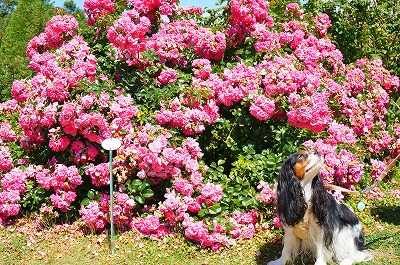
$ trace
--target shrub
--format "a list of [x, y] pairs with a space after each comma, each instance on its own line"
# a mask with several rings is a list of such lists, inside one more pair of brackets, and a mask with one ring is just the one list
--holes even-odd
[[[198, 9], [177, 7], [174, 0], [158, 3], [130, 0], [126, 6], [119, 2], [97, 1], [85, 2], [85, 10], [97, 36], [89, 43], [76, 33], [79, 26], [71, 15], [55, 16], [47, 24], [45, 32], [32, 39], [27, 50], [31, 67], [37, 74], [30, 80], [15, 80], [12, 89], [13, 99], [1, 104], [2, 125], [0, 129], [3, 167], [0, 217], [2, 221], [27, 211], [37, 211], [51, 205], [65, 218], [82, 216], [88, 227], [95, 230], [105, 230], [109, 222], [109, 207], [107, 155], [101, 148], [100, 143], [109, 136], [118, 138], [123, 142], [112, 161], [116, 190], [113, 214], [120, 229], [137, 229], [147, 236], [158, 238], [180, 230], [189, 239], [216, 250], [233, 243], [235, 239], [249, 238], [261, 228], [271, 228], [275, 225], [273, 204], [274, 196], [273, 186], [281, 164], [286, 157], [300, 147], [316, 150], [326, 157], [326, 165], [321, 172], [325, 182], [338, 184], [351, 189], [365, 179], [364, 172], [380, 172], [390, 156], [400, 153], [399, 125], [386, 118], [391, 93], [398, 91], [399, 79], [388, 72], [379, 60], [362, 59], [345, 66], [341, 53], [326, 35], [330, 18], [323, 14], [309, 20], [303, 20], [303, 11], [295, 4], [288, 5], [284, 16], [275, 18], [268, 14], [268, 3], [262, 0], [246, 1], [232, 0], [226, 9], [218, 10], [226, 23], [204, 26]], [[267, 223], [260, 227], [259, 220]]]

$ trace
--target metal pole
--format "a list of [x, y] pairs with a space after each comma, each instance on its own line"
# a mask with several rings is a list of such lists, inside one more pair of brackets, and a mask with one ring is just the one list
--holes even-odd
[[114, 226], [113, 207], [113, 184], [112, 165], [112, 150], [110, 150], [109, 153], [109, 162], [110, 180], [110, 217], [111, 233], [111, 242], [110, 240], [111, 253], [113, 256], [114, 252]]
[[110, 236], [110, 243], [111, 253], [113, 256], [114, 252], [114, 226], [113, 205], [113, 184], [112, 163], [112, 152], [113, 150], [117, 150], [121, 145], [122, 144], [120, 140], [116, 138], [108, 138], [104, 140], [103, 140], [101, 144], [104, 149], [109, 151], [109, 162], [110, 182], [110, 223], [111, 227]]

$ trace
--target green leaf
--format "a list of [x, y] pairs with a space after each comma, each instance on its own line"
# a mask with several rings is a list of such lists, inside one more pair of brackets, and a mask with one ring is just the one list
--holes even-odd
[[247, 198], [243, 200], [242, 201], [242, 205], [246, 207], [250, 206], [252, 203], [252, 199], [251, 198]]
[[259, 72], [259, 74], [263, 76], [268, 74], [268, 71], [264, 68], [262, 68]]
[[155, 195], [154, 194], [154, 193], [151, 189], [147, 188], [149, 189], [145, 189], [142, 193], [142, 194], [145, 198], [149, 198]]
[[87, 194], [88, 199], [93, 200], [94, 198], [95, 193], [94, 190], [92, 190], [92, 189], [88, 191]]
[[204, 217], [207, 213], [207, 210], [205, 209], [201, 209], [198, 213], [199, 218], [200, 217]]
[[214, 214], [213, 215], [220, 213], [222, 211], [222, 207], [221, 209], [220, 204], [215, 204], [210, 208], [208, 209], [210, 214]]
[[234, 193], [234, 191], [235, 191], [233, 187], [230, 186], [225, 189], [226, 193], [230, 193], [229, 194]]
[[144, 198], [139, 196], [135, 196], [134, 199], [141, 204], [144, 204], [145, 200]]
[[138, 187], [136, 186], [132, 186], [127, 189], [132, 193], [135, 194], [138, 192]]
[[138, 191], [141, 192], [148, 186], [148, 183], [144, 182], [138, 187]]
[[90, 199], [89, 198], [85, 198], [81, 201], [80, 205], [82, 206], [86, 206], [90, 203]]
[[94, 47], [96, 49], [100, 49], [104, 46], [100, 43], [97, 43]]
[[224, 167], [220, 166], [218, 166], [217, 169], [218, 172], [223, 172], [224, 171]]
[[131, 181], [130, 185], [135, 186], [140, 186], [142, 183], [142, 181], [138, 179], [133, 179], [135, 180]]

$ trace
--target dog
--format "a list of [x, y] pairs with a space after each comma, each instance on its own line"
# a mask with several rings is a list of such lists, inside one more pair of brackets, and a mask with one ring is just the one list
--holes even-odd
[[301, 253], [311, 253], [315, 259], [315, 265], [324, 265], [328, 262], [336, 262], [342, 265], [347, 265], [372, 259], [372, 252], [365, 247], [361, 222], [355, 214], [343, 204], [339, 202], [327, 191], [321, 178], [319, 172], [324, 163], [324, 159], [317, 153], [310, 153], [302, 150], [290, 155], [282, 165], [278, 179], [277, 188], [277, 212], [284, 232], [282, 253], [279, 259], [269, 262], [268, 265], [283, 265], [292, 260]]

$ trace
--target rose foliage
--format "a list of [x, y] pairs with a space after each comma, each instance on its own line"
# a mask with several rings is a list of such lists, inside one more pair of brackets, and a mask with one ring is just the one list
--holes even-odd
[[107, 229], [110, 221], [108, 153], [101, 149], [101, 142], [108, 137], [119, 138], [122, 144], [113, 157], [114, 193], [114, 221], [119, 230], [136, 229], [153, 239], [181, 231], [188, 239], [215, 250], [233, 244], [236, 240], [250, 238], [260, 229], [271, 229], [280, 222], [274, 217], [274, 183], [283, 160], [300, 146], [317, 151], [325, 157], [326, 163], [321, 173], [324, 181], [351, 189], [364, 185], [379, 175], [391, 158], [400, 153], [400, 125], [387, 117], [391, 96], [399, 87], [399, 78], [390, 74], [379, 60], [361, 59], [345, 66], [342, 54], [327, 36], [330, 20], [326, 14], [310, 17], [296, 4], [288, 4], [283, 16], [276, 17], [265, 0], [231, 0], [226, 7], [209, 11], [211, 15], [202, 16], [202, 8], [182, 8], [173, 0], [151, 1], [85, 0], [84, 7], [92, 33], [79, 35], [79, 25], [73, 16], [60, 13], [47, 22], [45, 31], [30, 41], [26, 53], [30, 60], [29, 67], [37, 73], [31, 79], [15, 80], [12, 86], [12, 99], [1, 104], [0, 151], [1, 188], [0, 197], [0, 221], [4, 223], [26, 212], [53, 213], [60, 218], [82, 219], [87, 227], [97, 231]]

